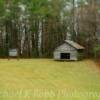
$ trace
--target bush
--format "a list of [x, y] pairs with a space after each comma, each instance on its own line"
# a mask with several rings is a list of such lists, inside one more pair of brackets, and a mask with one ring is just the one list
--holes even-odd
[[79, 53], [77, 54], [78, 60], [81, 60], [85, 58], [84, 53]]
[[93, 54], [95, 58], [96, 58], [100, 57], [100, 45], [98, 44], [99, 45], [95, 45], [93, 49]]
[[34, 58], [38, 58], [39, 57], [37, 49], [33, 49], [32, 52], [32, 57]]
[[4, 48], [0, 48], [0, 57], [2, 58], [6, 56], [7, 56], [7, 52], [9, 51], [2, 49]]

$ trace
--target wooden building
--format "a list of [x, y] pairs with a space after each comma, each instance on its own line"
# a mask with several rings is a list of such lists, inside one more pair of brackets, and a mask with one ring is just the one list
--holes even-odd
[[61, 45], [55, 49], [54, 54], [54, 59], [57, 60], [80, 60], [78, 59], [82, 58], [84, 49], [84, 47], [73, 41], [69, 40], [65, 40], [65, 42]]

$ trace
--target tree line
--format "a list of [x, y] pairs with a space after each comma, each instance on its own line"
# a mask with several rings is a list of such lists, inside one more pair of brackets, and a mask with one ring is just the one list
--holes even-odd
[[86, 47], [86, 55], [91, 56], [89, 55], [95, 56], [93, 55], [97, 56], [100, 54], [98, 53], [100, 49], [98, 41], [97, 36], [96, 36], [99, 25], [100, 25], [99, 20], [97, 21], [99, 15], [98, 13], [100, 9], [98, 4], [96, 0], [0, 0], [0, 57], [7, 57], [9, 49], [17, 48], [20, 57], [25, 57], [29, 58], [34, 57], [52, 57], [53, 52], [56, 47], [63, 43], [63, 42], [69, 35], [70, 33], [70, 38]]

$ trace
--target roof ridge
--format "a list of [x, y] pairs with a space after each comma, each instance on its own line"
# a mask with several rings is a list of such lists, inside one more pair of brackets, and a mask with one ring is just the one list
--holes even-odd
[[71, 40], [65, 40], [65, 42], [69, 44], [75, 48], [78, 49], [85, 49], [85, 48], [76, 42], [75, 42]]

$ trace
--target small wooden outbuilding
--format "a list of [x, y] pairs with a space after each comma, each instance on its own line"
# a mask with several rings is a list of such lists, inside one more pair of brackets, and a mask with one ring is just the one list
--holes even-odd
[[82, 58], [84, 49], [86, 49], [84, 47], [73, 41], [69, 40], [65, 40], [65, 42], [54, 50], [54, 59], [57, 60], [78, 60]]
[[16, 49], [9, 49], [9, 56], [12, 57], [17, 57], [18, 55], [18, 50]]
[[12, 48], [14, 49], [9, 49], [8, 54], [8, 59], [11, 58], [19, 58], [18, 49], [16, 48]]

